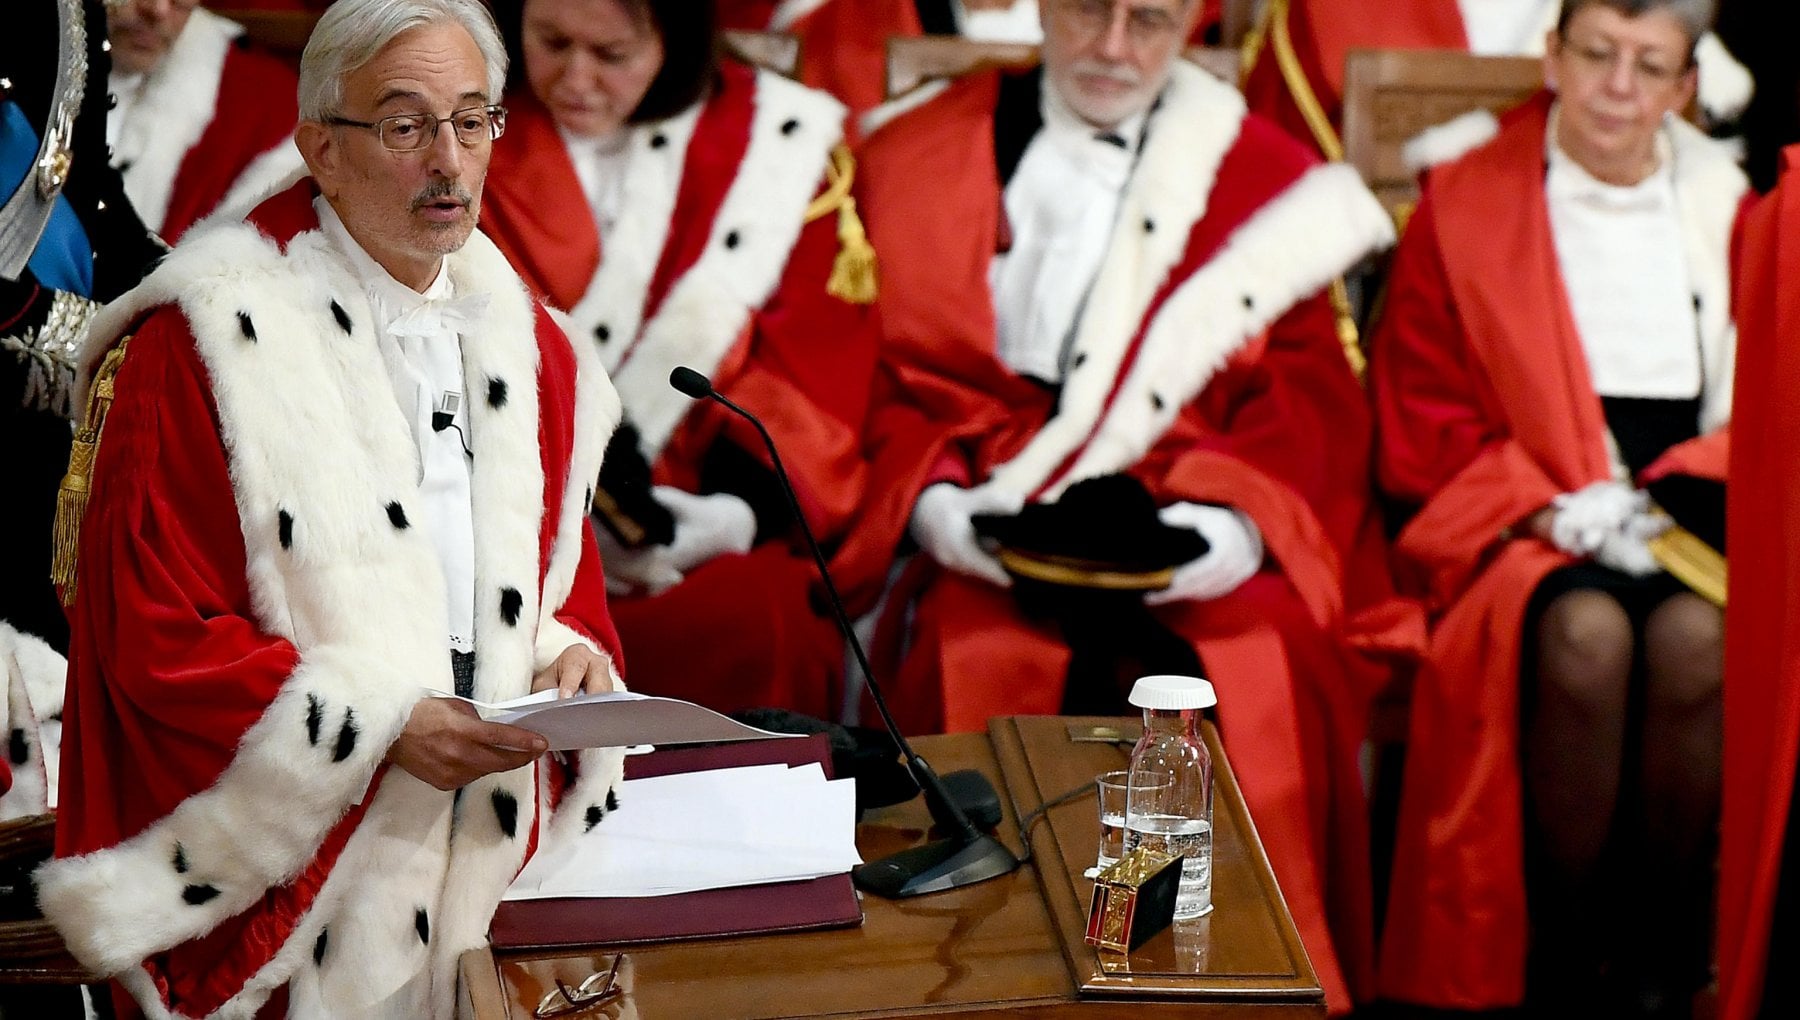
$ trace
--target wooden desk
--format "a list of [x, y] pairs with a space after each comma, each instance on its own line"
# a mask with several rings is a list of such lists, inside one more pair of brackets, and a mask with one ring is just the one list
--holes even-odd
[[[1159, 1018], [1323, 1017], [1323, 995], [1279, 894], [1216, 736], [1208, 726], [1207, 739], [1218, 767], [1215, 798], [1215, 910], [1207, 917], [1164, 932], [1129, 956], [1098, 951], [1081, 941], [1092, 884], [1080, 873], [1095, 860], [1098, 835], [1096, 808], [1090, 796], [1053, 809], [1031, 834], [1037, 863], [985, 884], [910, 900], [864, 899], [865, 924], [855, 929], [631, 947], [618, 974], [629, 998], [573, 1018], [710, 1018], [938, 1016], [1153, 1020]], [[1113, 743], [1071, 743], [1070, 731], [1108, 723], [1136, 737], [1136, 721], [1023, 717], [993, 720], [988, 733], [927, 737], [914, 742], [940, 772], [978, 767], [1003, 791], [1002, 841], [1018, 852], [1017, 817], [1125, 762], [1125, 749]], [[566, 954], [472, 951], [462, 961], [463, 994], [472, 1015], [487, 1020], [525, 1020], [557, 979], [575, 985], [611, 960], [611, 951], [602, 946]], [[867, 815], [856, 835], [860, 852], [869, 860], [924, 841], [929, 818], [920, 799]]]

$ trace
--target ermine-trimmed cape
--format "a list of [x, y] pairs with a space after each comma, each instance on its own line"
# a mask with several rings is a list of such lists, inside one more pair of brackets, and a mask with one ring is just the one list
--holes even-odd
[[[872, 238], [884, 255], [884, 369], [871, 423], [872, 487], [886, 496], [870, 503], [847, 555], [890, 558], [920, 490], [931, 480], [1005, 488], [1029, 500], [1054, 500], [1075, 480], [1124, 471], [1140, 479], [1158, 502], [1227, 503], [1249, 514], [1264, 537], [1273, 565], [1227, 598], [1159, 607], [1157, 617], [1193, 644], [1219, 690], [1223, 736], [1332, 1009], [1342, 1012], [1373, 985], [1368, 879], [1355, 858], [1367, 843], [1365, 804], [1352, 778], [1373, 672], [1352, 661], [1351, 642], [1387, 628], [1365, 612], [1387, 603], [1362, 589], [1386, 587], [1385, 558], [1368, 497], [1369, 412], [1339, 342], [1324, 288], [1331, 279], [1392, 239], [1391, 224], [1350, 167], [1321, 165], [1269, 123], [1249, 115], [1239, 94], [1196, 67], [1178, 61], [1155, 110], [1073, 341], [1071, 367], [1057, 395], [1009, 370], [997, 357], [989, 269], [1005, 231], [994, 135], [1002, 93], [996, 74], [965, 77], [898, 114], [870, 136], [862, 152]], [[1023, 618], [1011, 593], [918, 559], [902, 582], [883, 630], [896, 632], [904, 595], [918, 595], [892, 703], [916, 731], [978, 729], [991, 715], [1058, 711], [1069, 652], [1056, 629]]]
[[124, 128], [127, 136], [145, 139], [134, 160], [119, 167], [128, 197], [148, 227], [173, 244], [194, 224], [217, 210], [230, 209], [242, 217], [251, 204], [300, 173], [304, 167], [291, 139], [297, 119], [297, 80], [294, 72], [275, 57], [244, 47], [242, 26], [199, 7], [149, 79]]
[[[584, 752], [567, 768], [548, 760], [442, 793], [383, 761], [425, 687], [452, 690], [441, 567], [418, 522], [420, 466], [411, 431], [393, 397], [364, 290], [319, 227], [309, 180], [259, 206], [249, 223], [215, 225], [195, 235], [97, 322], [89, 347], [96, 355], [133, 330], [105, 428], [82, 532], [67, 706], [57, 858], [37, 873], [41, 906], [85, 967], [118, 980], [150, 1017], [355, 1016], [447, 1017], [452, 1012], [458, 954], [481, 943], [499, 896], [538, 844], [577, 836], [603, 817], [622, 769], [619, 752]], [[584, 346], [568, 342], [479, 232], [445, 262], [458, 294], [489, 293], [489, 308], [461, 335], [472, 425], [477, 699], [496, 701], [528, 693], [534, 673], [577, 642], [619, 659], [585, 507], [619, 403], [604, 373]]]
[[[602, 237], [551, 114], [528, 93], [511, 98], [508, 133], [495, 148], [482, 223], [526, 281], [553, 305], [569, 308], [575, 342], [591, 345], [617, 385], [626, 419], [637, 427], [657, 482], [697, 493], [714, 481], [727, 492], [747, 474], [772, 486], [768, 454], [749, 424], [710, 401], [696, 401], [669, 386], [670, 370], [683, 364], [709, 376], [717, 391], [759, 416], [771, 432], [808, 521], [828, 553], [842, 539], [866, 492], [862, 437], [879, 337], [876, 306], [849, 302], [827, 291], [841, 243], [838, 214], [807, 217], [843, 135], [844, 107], [829, 96], [775, 75], [727, 61], [706, 99], [674, 116], [628, 129], [624, 192], [630, 199], [612, 229]], [[835, 713], [843, 643], [822, 603], [808, 596], [820, 583], [795, 527], [771, 527], [748, 555], [718, 555], [661, 595], [614, 599], [614, 617], [631, 650], [637, 688], [694, 700], [725, 711], [773, 704], [823, 716]], [[835, 577], [853, 599], [885, 576], [884, 563]], [[712, 472], [723, 454], [750, 471]], [[690, 637], [697, 629], [713, 637], [700, 648]]]

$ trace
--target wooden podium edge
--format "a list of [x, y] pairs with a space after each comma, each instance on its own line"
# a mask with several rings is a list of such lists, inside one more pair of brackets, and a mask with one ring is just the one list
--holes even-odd
[[[1097, 952], [1081, 940], [1088, 908], [1075, 884], [1068, 877], [1067, 859], [1053, 826], [1045, 819], [1030, 834], [1033, 865], [1055, 928], [1062, 935], [1060, 947], [1078, 995], [1111, 1001], [1145, 995], [1147, 990], [1131, 975], [1109, 976], [1097, 964]], [[1014, 815], [1021, 818], [1064, 790], [1044, 791], [1031, 764], [1017, 717], [997, 717], [989, 720], [989, 738]], [[1204, 737], [1215, 764], [1215, 805], [1228, 804], [1234, 827], [1241, 833], [1245, 849], [1260, 872], [1271, 875], [1273, 870], [1214, 727], [1204, 725]], [[1258, 883], [1266, 906], [1282, 923], [1278, 926], [1291, 970], [1284, 974], [1255, 975], [1303, 982], [1318, 991], [1307, 1000], [1323, 1003], [1323, 991], [1278, 884]], [[1294, 1002], [1293, 992], [1248, 987], [1230, 996], [1245, 1002]], [[1180, 997], [1177, 992], [1162, 986], [1153, 991], [1158, 998]], [[1044, 861], [1056, 861], [1054, 869], [1044, 867]], [[1215, 987], [1208, 994], [1219, 995], [1221, 990]]]

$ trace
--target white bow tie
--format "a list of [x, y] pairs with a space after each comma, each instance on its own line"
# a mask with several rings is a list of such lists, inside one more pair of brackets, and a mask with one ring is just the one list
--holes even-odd
[[484, 292], [465, 296], [428, 300], [400, 315], [385, 328], [388, 335], [397, 338], [416, 338], [427, 339], [449, 333], [460, 333], [483, 316], [489, 303], [489, 295]]

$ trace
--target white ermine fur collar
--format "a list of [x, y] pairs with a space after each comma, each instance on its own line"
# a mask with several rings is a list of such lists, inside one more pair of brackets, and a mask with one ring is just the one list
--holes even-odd
[[[1191, 232], [1206, 212], [1217, 171], [1239, 135], [1247, 109], [1239, 93], [1191, 64], [1176, 62], [1158, 108], [1152, 115], [1140, 161], [1122, 197], [1117, 225], [1074, 339], [1075, 364], [1065, 381], [1058, 412], [1012, 460], [996, 469], [991, 483], [1027, 496], [1044, 487], [1041, 499], [1052, 500], [1077, 480], [1124, 470], [1139, 460], [1234, 353], [1282, 315], [1368, 254], [1393, 242], [1391, 221], [1351, 168], [1344, 165], [1315, 166], [1241, 225], [1210, 260], [1175, 289], [1150, 318], [1144, 343], [1114, 399], [1108, 400], [1133, 338], [1151, 311], [1152, 302], [1184, 255]], [[1070, 470], [1052, 475], [1072, 454], [1078, 456]]]
[[625, 192], [635, 196], [609, 236], [602, 239], [603, 259], [584, 296], [569, 313], [580, 334], [593, 340], [624, 401], [626, 416], [638, 426], [646, 456], [654, 462], [693, 404], [668, 384], [670, 370], [683, 364], [709, 375], [739, 340], [752, 315], [769, 299], [779, 282], [804, 224], [805, 209], [818, 192], [832, 148], [841, 141], [844, 109], [835, 99], [770, 73], [758, 71], [749, 146], [709, 232], [706, 249], [671, 288], [653, 318], [644, 322], [644, 299], [668, 238], [685, 159], [700, 107], [665, 121], [632, 130]]
[[[211, 383], [243, 533], [256, 628], [294, 644], [300, 662], [217, 781], [123, 844], [46, 865], [38, 874], [41, 905], [86, 967], [121, 979], [151, 1016], [168, 1016], [140, 960], [203, 935], [300, 873], [347, 810], [370, 797], [370, 808], [287, 941], [216, 1015], [251, 1016], [277, 987], [290, 986], [291, 1016], [450, 1016], [458, 954], [483, 943], [488, 919], [534, 838], [556, 836], [541, 817], [548, 793], [533, 768], [486, 777], [451, 797], [393, 768], [371, 789], [371, 780], [425, 685], [451, 690], [441, 568], [415, 516], [419, 508], [417, 450], [386, 378], [363, 289], [320, 230], [302, 232], [283, 251], [247, 224], [220, 224], [188, 238], [141, 286], [102, 312], [89, 343], [89, 362], [150, 308], [176, 303], [189, 324]], [[493, 244], [478, 233], [446, 263], [458, 293], [490, 293], [489, 307], [462, 337], [475, 463], [471, 478], [476, 547], [476, 698], [493, 701], [527, 693], [534, 672], [579, 638], [551, 615], [566, 601], [581, 551], [587, 495], [620, 408], [596, 361], [579, 343], [574, 454], [561, 507], [544, 508], [535, 312], [523, 286]], [[618, 752], [587, 752], [563, 809], [596, 822], [621, 774]], [[559, 522], [541, 590], [539, 526], [546, 512]]]
[[198, 7], [161, 62], [147, 77], [141, 98], [131, 107], [131, 115], [122, 128], [112, 162], [126, 167], [122, 175], [128, 197], [147, 227], [159, 234], [164, 227], [176, 177], [189, 150], [196, 145], [215, 116], [224, 64], [231, 46], [244, 29], [239, 24]]

